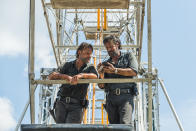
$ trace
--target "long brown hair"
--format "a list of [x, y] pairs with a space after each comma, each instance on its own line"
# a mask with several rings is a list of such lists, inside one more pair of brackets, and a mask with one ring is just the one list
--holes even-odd
[[77, 49], [76, 54], [76, 58], [80, 57], [79, 56], [78, 51], [80, 50], [81, 51], [88, 48], [92, 50], [93, 53], [93, 46], [90, 44], [86, 42], [82, 42]]

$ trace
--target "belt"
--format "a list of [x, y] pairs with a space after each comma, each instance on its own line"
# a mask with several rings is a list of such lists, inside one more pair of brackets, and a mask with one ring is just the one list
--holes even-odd
[[123, 89], [117, 88], [114, 90], [108, 92], [114, 95], [128, 94], [132, 93], [131, 92], [131, 90], [129, 89]]
[[80, 100], [79, 100], [75, 98], [67, 97], [62, 96], [58, 96], [58, 98], [57, 99], [64, 102], [68, 104], [71, 103], [76, 104], [80, 104]]

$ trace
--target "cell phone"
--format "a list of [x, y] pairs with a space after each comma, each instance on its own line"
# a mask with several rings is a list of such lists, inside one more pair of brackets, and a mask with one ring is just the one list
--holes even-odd
[[102, 65], [106, 66], [110, 66], [109, 65], [107, 62], [103, 62]]

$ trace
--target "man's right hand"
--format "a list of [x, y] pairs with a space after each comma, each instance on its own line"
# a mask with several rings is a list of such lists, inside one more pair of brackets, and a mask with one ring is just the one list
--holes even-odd
[[103, 71], [103, 67], [105, 67], [101, 64], [103, 63], [99, 63], [97, 66], [97, 69], [99, 74], [104, 73]]
[[71, 83], [71, 82], [73, 78], [71, 76], [63, 74], [61, 74], [57, 72], [54, 72], [52, 73], [48, 76], [49, 81], [50, 80], [65, 80], [70, 83]]
[[[97, 66], [97, 68], [99, 75], [99, 79], [104, 79], [104, 72], [103, 67], [105, 67], [101, 64], [103, 63], [99, 63]], [[98, 83], [98, 87], [101, 89], [105, 88], [104, 87], [104, 83], [100, 83], [99, 85]]]
[[55, 80], [60, 78], [58, 78], [59, 76], [58, 77], [59, 73], [55, 72], [54, 72], [52, 73], [48, 76], [49, 81], [50, 80]]

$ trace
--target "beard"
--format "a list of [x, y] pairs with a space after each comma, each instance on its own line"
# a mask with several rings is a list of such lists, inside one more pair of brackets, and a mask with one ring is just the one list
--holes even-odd
[[86, 63], [86, 64], [90, 62], [90, 58], [86, 57], [87, 58], [84, 57], [79, 59], [84, 63]]
[[110, 57], [113, 57], [111, 58], [118, 56], [118, 51], [109, 51], [108, 53]]

